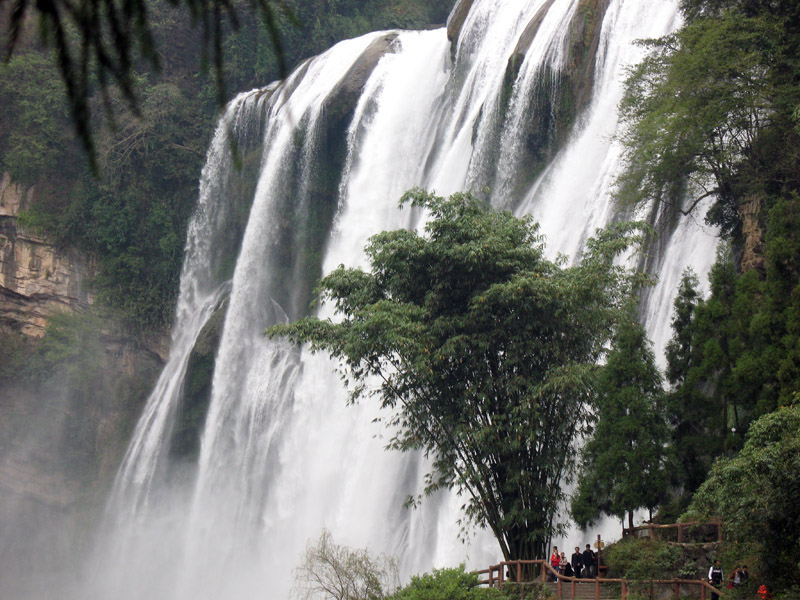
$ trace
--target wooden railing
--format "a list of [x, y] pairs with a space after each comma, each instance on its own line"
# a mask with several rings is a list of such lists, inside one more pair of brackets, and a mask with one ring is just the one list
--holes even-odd
[[[487, 579], [481, 579], [478, 584], [493, 587], [502, 587], [506, 582], [523, 585], [546, 581], [548, 574], [555, 579], [557, 600], [575, 600], [578, 584], [591, 584], [594, 589], [594, 600], [601, 600], [601, 586], [620, 585], [620, 600], [627, 600], [631, 586], [638, 590], [648, 589], [649, 598], [653, 600], [655, 587], [671, 586], [676, 600], [681, 599], [680, 586], [691, 586], [697, 588], [700, 600], [706, 600], [709, 594], [724, 595], [722, 591], [712, 586], [705, 580], [672, 579], [666, 580], [630, 580], [602, 577], [591, 579], [564, 576], [556, 571], [545, 559], [530, 560], [504, 561], [483, 570], [477, 571], [478, 575], [488, 575]], [[539, 574], [526, 580], [522, 576], [524, 566], [532, 567], [527, 570], [530, 574], [538, 569], [534, 565], [538, 566]], [[506, 570], [511, 574], [512, 578], [504, 578]]]
[[[623, 528], [623, 537], [633, 536], [638, 538], [647, 537], [654, 539], [658, 536], [663, 538], [663, 533], [673, 529], [677, 530], [677, 542], [682, 543], [686, 541], [691, 533], [704, 528], [707, 530], [712, 527], [716, 534], [716, 542], [722, 542], [722, 525], [720, 521], [713, 521], [709, 522], [690, 522], [671, 524], [647, 524], [631, 528]], [[646, 532], [646, 536], [640, 535]]]

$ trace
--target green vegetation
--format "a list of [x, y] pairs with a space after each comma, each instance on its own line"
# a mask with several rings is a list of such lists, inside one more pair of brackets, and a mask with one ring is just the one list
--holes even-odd
[[[67, 72], [53, 60], [58, 53], [35, 44], [28, 26], [21, 26], [10, 62], [0, 67], [0, 103], [5, 119], [0, 135], [0, 169], [25, 186], [37, 185], [36, 203], [20, 217], [23, 225], [41, 230], [61, 244], [96, 254], [101, 272], [96, 284], [102, 303], [117, 309], [129, 326], [136, 331], [165, 327], [173, 317], [186, 225], [197, 195], [197, 184], [218, 108], [216, 79], [198, 68], [204, 58], [197, 55], [207, 41], [183, 9], [195, 9], [198, 17], [220, 8], [219, 2], [170, 4], [147, 2], [146, 19], [123, 31], [130, 48], [107, 46], [107, 40], [92, 36], [85, 40], [71, 25], [63, 25], [71, 49], [88, 42], [114, 55], [108, 81], [119, 85], [104, 86], [99, 72], [75, 73], [79, 61]], [[386, 0], [325, 2], [312, 0], [265, 1], [273, 8], [283, 59], [288, 67], [346, 37], [390, 27], [420, 27], [444, 21], [454, 0]], [[225, 58], [216, 77], [224, 77], [227, 89], [242, 90], [267, 84], [284, 73], [270, 33], [259, 19], [240, 19], [236, 28], [230, 19], [220, 20], [220, 48]], [[93, 173], [72, 128], [76, 110], [79, 118], [86, 119], [96, 152], [97, 173]], [[88, 112], [82, 117], [72, 93], [85, 94]], [[73, 72], [80, 89], [65, 90], [63, 78]], [[137, 13], [138, 0], [127, 0], [118, 4]], [[86, 7], [89, 12], [112, 2], [89, 2]], [[235, 11], [247, 10], [244, 2], [230, 4]], [[157, 58], [156, 73], [149, 58]]]
[[431, 573], [413, 577], [408, 585], [391, 596], [391, 600], [480, 600], [499, 599], [508, 597], [520, 598], [519, 594], [511, 594], [507, 596], [497, 589], [483, 588], [478, 586], [478, 574], [465, 572], [463, 565], [459, 567], [435, 570]]
[[710, 275], [710, 297], [700, 298], [698, 280], [690, 271], [684, 275], [675, 305], [672, 340], [667, 349], [669, 391], [667, 401], [676, 465], [672, 482], [672, 502], [662, 507], [660, 519], [674, 520], [687, 506], [717, 459], [744, 455], [749, 428], [781, 407], [792, 404], [800, 386], [800, 312], [798, 305], [800, 250], [797, 222], [800, 213], [800, 141], [797, 116], [800, 99], [800, 9], [794, 1], [683, 0], [684, 25], [672, 35], [648, 42], [650, 56], [632, 72], [622, 110], [631, 128], [626, 140], [629, 169], [620, 179], [620, 199], [637, 204], [653, 200], [669, 203], [682, 212], [698, 211], [701, 199], [711, 199], [706, 221], [719, 227], [724, 241]]
[[597, 380], [593, 434], [582, 450], [583, 462], [576, 492], [572, 499], [571, 512], [573, 518], [583, 529], [603, 513], [623, 519], [628, 513], [629, 527], [633, 527], [633, 512], [642, 507], [653, 509], [661, 503], [666, 493], [668, 481], [665, 447], [669, 436], [660, 374], [655, 364], [655, 358], [643, 327], [639, 324], [632, 306], [618, 326], [606, 364]]
[[609, 568], [610, 577], [620, 578], [632, 580], [669, 579], [674, 578], [681, 568], [683, 560], [681, 549], [675, 545], [667, 542], [647, 539], [638, 539], [629, 537], [612, 544], [603, 550], [603, 561]]
[[680, 467], [675, 481], [685, 503], [706, 477], [715, 458], [741, 450], [745, 435], [752, 421], [782, 406], [792, 403], [800, 385], [800, 314], [797, 303], [800, 272], [795, 266], [800, 256], [795, 214], [800, 215], [800, 202], [795, 199], [778, 200], [769, 213], [764, 249], [765, 255], [763, 272], [754, 269], [740, 274], [730, 248], [724, 245], [710, 274], [711, 296], [707, 299], [698, 298], [696, 277], [685, 274], [675, 306], [674, 336], [667, 353], [669, 379], [673, 386], [668, 398], [670, 419], [673, 424], [673, 445]]
[[706, 518], [717, 515], [723, 519], [727, 553], [738, 558], [746, 557], [749, 567], [776, 589], [786, 589], [800, 585], [800, 571], [797, 566], [800, 553], [800, 506], [797, 501], [800, 490], [800, 406], [782, 407], [762, 417], [752, 424], [742, 451], [732, 458], [720, 459], [714, 466], [708, 478], [694, 496], [686, 518]]
[[796, 84], [800, 68], [798, 9], [795, 1], [684, 0], [682, 7], [688, 22], [674, 34], [649, 43], [651, 55], [633, 71], [622, 107], [625, 118], [633, 125], [626, 140], [630, 167], [621, 180], [620, 196], [629, 203], [654, 199], [678, 205], [685, 194], [694, 200], [683, 211], [692, 210], [701, 198], [712, 197], [715, 202], [706, 217], [709, 222], [719, 225], [725, 235], [741, 236], [742, 209], [752, 198], [784, 196], [798, 189], [797, 165], [800, 154], [794, 113], [800, 102], [800, 87]]
[[[506, 559], [530, 559], [543, 556], [551, 536], [563, 527], [556, 521], [556, 511], [564, 496], [560, 483], [573, 467], [567, 458], [593, 396], [597, 373], [597, 363], [628, 298], [644, 281], [641, 275], [614, 265], [614, 258], [641, 239], [638, 226], [626, 224], [601, 233], [589, 242], [581, 265], [567, 268], [545, 259], [536, 225], [528, 218], [518, 219], [509, 213], [491, 211], [470, 196], [457, 194], [446, 200], [419, 190], [408, 193], [402, 201], [430, 212], [424, 236], [406, 230], [383, 232], [372, 237], [366, 249], [372, 271], [340, 267], [319, 282], [320, 297], [333, 302], [343, 319], [338, 323], [309, 317], [292, 324], [273, 326], [267, 334], [309, 343], [312, 350], [325, 350], [342, 361], [352, 400], [376, 396], [383, 407], [393, 412], [388, 424], [397, 431], [389, 446], [403, 451], [422, 450], [433, 457], [433, 468], [427, 478], [427, 492], [453, 487], [468, 496], [465, 507], [469, 519], [492, 530]], [[366, 384], [373, 376], [381, 384], [373, 389]]]

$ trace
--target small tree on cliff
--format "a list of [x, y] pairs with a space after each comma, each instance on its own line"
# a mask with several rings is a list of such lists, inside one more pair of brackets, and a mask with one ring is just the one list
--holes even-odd
[[345, 380], [351, 383], [351, 399], [374, 395], [390, 413], [389, 426], [395, 433], [388, 446], [402, 450], [422, 450], [433, 458], [425, 492], [451, 487], [467, 494], [466, 515], [474, 524], [491, 528], [506, 559], [527, 559], [543, 556], [551, 536], [563, 528], [554, 518], [564, 496], [560, 485], [572, 467], [567, 457], [576, 433], [582, 428], [600, 358], [620, 308], [643, 277], [612, 263], [638, 237], [638, 227], [622, 224], [590, 241], [581, 265], [566, 268], [545, 258], [537, 225], [529, 219], [487, 209], [470, 196], [457, 194], [447, 199], [414, 190], [401, 200], [426, 210], [430, 217], [423, 236], [407, 230], [384, 232], [372, 237], [366, 249], [372, 271], [340, 267], [319, 282], [320, 298], [332, 301], [342, 319], [338, 322], [310, 317], [294, 323], [272, 327], [267, 334], [309, 343], [312, 351], [325, 350], [342, 362]]

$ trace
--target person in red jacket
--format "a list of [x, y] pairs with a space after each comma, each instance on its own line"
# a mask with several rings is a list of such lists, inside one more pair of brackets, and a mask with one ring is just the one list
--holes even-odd
[[[553, 546], [553, 551], [550, 558], [550, 563], [554, 570], [558, 573], [559, 569], [561, 558], [557, 546]], [[557, 577], [551, 573], [551, 581], [556, 581]]]

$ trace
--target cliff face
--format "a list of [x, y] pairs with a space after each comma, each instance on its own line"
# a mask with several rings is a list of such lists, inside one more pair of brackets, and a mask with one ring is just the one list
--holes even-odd
[[0, 180], [0, 328], [33, 337], [42, 337], [50, 317], [57, 312], [70, 312], [90, 306], [95, 301], [89, 289], [89, 283], [96, 273], [95, 262], [93, 258], [71, 249], [60, 249], [46, 239], [17, 225], [17, 218], [21, 210], [27, 208], [34, 199], [35, 187], [25, 191], [11, 180], [6, 172]]
[[[99, 516], [105, 488], [110, 484], [125, 450], [131, 430], [167, 355], [167, 333], [154, 333], [147, 339], [130, 335], [112, 320], [97, 316], [90, 284], [97, 272], [94, 259], [74, 249], [60, 248], [44, 237], [18, 226], [18, 214], [37, 200], [35, 187], [24, 191], [5, 174], [0, 179], [0, 538], [0, 582], [6, 573], [22, 572], [42, 563], [52, 569], [67, 568], [60, 562], [85, 541], [82, 532], [87, 520]], [[70, 314], [57, 331], [47, 330], [55, 314]], [[0, 587], [0, 596], [24, 595], [23, 591]]]

